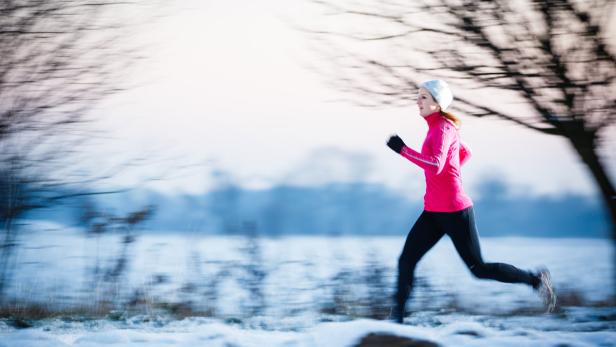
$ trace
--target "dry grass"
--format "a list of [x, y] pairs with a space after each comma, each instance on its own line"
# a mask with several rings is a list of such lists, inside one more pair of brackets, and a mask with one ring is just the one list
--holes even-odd
[[0, 305], [0, 318], [15, 318], [32, 320], [36, 320], [57, 317], [77, 316], [92, 317], [103, 317], [108, 315], [113, 311], [111, 305], [99, 304], [93, 306], [77, 305], [62, 307], [56, 307], [39, 303], [10, 302]]

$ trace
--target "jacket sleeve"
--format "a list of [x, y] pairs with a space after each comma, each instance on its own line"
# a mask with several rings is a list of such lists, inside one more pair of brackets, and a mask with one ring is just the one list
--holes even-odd
[[465, 163], [471, 158], [472, 154], [470, 147], [464, 143], [465, 142], [460, 141], [460, 152], [459, 150], [460, 166], [461, 166]]
[[420, 153], [407, 146], [403, 146], [400, 154], [426, 171], [436, 174], [439, 174], [442, 170], [446, 162], [449, 149], [452, 139], [452, 131], [456, 131], [448, 127], [441, 127], [436, 134], [427, 139], [426, 153]]

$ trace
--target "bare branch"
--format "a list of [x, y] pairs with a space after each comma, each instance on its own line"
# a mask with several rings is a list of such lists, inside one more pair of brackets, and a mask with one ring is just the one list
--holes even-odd
[[522, 121], [519, 117], [514, 117], [501, 112], [489, 107], [488, 107], [458, 96], [455, 100], [459, 102], [468, 107], [469, 106], [472, 108], [483, 111], [482, 113], [475, 113], [475, 116], [479, 117], [494, 116], [502, 119], [507, 120], [531, 130], [538, 131], [545, 134], [552, 135], [562, 135], [560, 131], [556, 128], [552, 128], [538, 127], [531, 124], [531, 123]]

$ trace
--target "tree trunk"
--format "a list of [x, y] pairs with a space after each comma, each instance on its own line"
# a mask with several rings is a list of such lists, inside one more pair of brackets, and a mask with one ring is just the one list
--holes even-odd
[[[585, 132], [581, 135], [567, 136], [575, 150], [580, 156], [581, 159], [590, 170], [601, 193], [602, 199], [608, 211], [611, 223], [610, 230], [610, 235], [615, 249], [616, 247], [616, 191], [608, 175], [600, 161], [599, 157], [596, 151], [596, 138], [594, 133]], [[616, 250], [613, 254], [613, 258], [612, 262], [614, 287], [612, 293], [616, 297]]]
[[611, 236], [614, 241], [616, 241], [616, 191], [606, 172], [603, 167], [595, 150], [593, 149], [580, 148], [574, 138], [572, 140], [573, 145], [576, 151], [580, 156], [582, 160], [590, 170], [600, 190], [602, 197], [610, 216], [611, 224]]
[[12, 220], [10, 217], [5, 222], [5, 224], [2, 229], [4, 232], [3, 239], [0, 243], [0, 304], [4, 302], [5, 296], [5, 290], [9, 282], [12, 269], [10, 263], [12, 254], [14, 250], [15, 245], [14, 236], [14, 232]]

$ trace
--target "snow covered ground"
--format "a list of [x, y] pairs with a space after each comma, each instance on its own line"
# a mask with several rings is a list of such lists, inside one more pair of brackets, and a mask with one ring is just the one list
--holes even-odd
[[588, 322], [598, 317], [590, 317], [597, 312], [570, 312], [557, 316], [518, 317], [506, 319], [482, 316], [460, 315], [449, 315], [445, 317], [432, 317], [432, 326], [418, 325], [400, 325], [383, 321], [361, 319], [344, 322], [321, 323], [309, 328], [298, 330], [271, 330], [248, 328], [204, 318], [188, 318], [178, 321], [153, 320], [148, 322], [130, 321], [120, 323], [105, 321], [76, 322], [53, 321], [41, 322], [40, 327], [18, 330], [0, 327], [0, 347], [123, 346], [147, 346], [152, 347], [165, 346], [250, 347], [254, 346], [289, 347], [334, 347], [355, 346], [361, 338], [371, 333], [385, 333], [412, 338], [431, 341], [443, 346], [616, 346], [616, 325], [614, 321], [615, 309], [610, 309], [603, 312], [612, 322]]
[[[142, 234], [124, 250], [119, 235], [85, 238], [78, 231], [39, 223], [32, 232], [24, 235], [16, 260], [17, 267], [9, 293], [15, 299], [60, 307], [99, 301], [107, 294], [92, 284], [96, 267], [100, 273], [115, 269], [124, 251], [128, 255], [111, 299], [120, 311], [128, 301], [137, 297], [145, 301], [134, 314], [121, 313], [111, 318], [66, 317], [33, 321], [31, 328], [19, 329], [7, 319], [0, 320], [0, 347], [35, 346], [325, 346], [353, 346], [368, 333], [388, 333], [432, 341], [444, 346], [616, 346], [616, 308], [613, 304], [612, 247], [608, 240], [585, 239], [486, 238], [481, 239], [485, 261], [500, 261], [531, 269], [543, 264], [550, 269], [561, 299], [561, 306], [556, 314], [543, 314], [541, 301], [528, 287], [474, 279], [458, 257], [450, 241], [446, 237], [424, 258], [417, 269], [418, 285], [408, 308], [412, 313], [403, 326], [367, 317], [383, 315], [392, 293], [396, 262], [404, 241], [403, 237], [291, 237], [248, 239], [243, 237], [217, 237], [174, 233]], [[153, 304], [161, 303], [189, 305], [193, 310], [181, 317], [166, 314]], [[206, 317], [191, 317], [190, 312], [207, 312]]]

